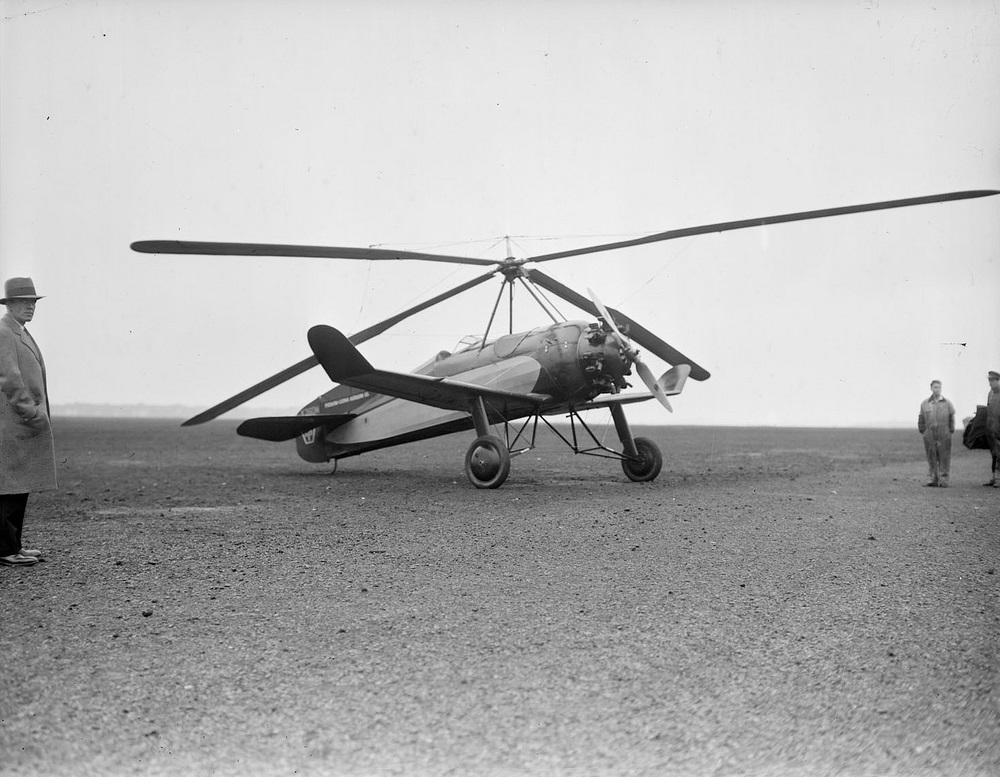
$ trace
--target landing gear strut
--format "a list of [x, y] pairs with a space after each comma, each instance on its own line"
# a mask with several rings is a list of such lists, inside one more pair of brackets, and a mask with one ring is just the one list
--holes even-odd
[[[477, 436], [466, 452], [465, 469], [467, 478], [477, 488], [499, 488], [509, 476], [512, 456], [533, 449], [538, 422], [542, 421], [552, 432], [576, 453], [620, 460], [625, 475], [634, 482], [651, 482], [661, 473], [663, 462], [662, 452], [654, 441], [644, 437], [633, 437], [621, 404], [612, 404], [610, 410], [622, 448], [620, 452], [603, 444], [576, 411], [570, 408], [568, 416], [571, 422], [572, 438], [568, 439], [540, 413], [529, 416], [520, 429], [515, 429], [512, 441], [508, 432], [506, 441], [491, 433], [484, 401], [479, 397], [470, 408]], [[577, 424], [587, 433], [594, 444], [590, 447], [581, 445], [576, 432]]]
[[471, 412], [477, 436], [467, 451], [465, 459], [465, 470], [467, 478], [476, 487], [482, 489], [497, 489], [504, 483], [510, 473], [511, 457], [507, 444], [499, 438], [489, 433], [489, 424], [484, 402], [480, 396], [472, 404]]
[[510, 472], [511, 458], [506, 444], [496, 436], [487, 434], [479, 436], [470, 446], [465, 456], [465, 471], [468, 479], [475, 487], [483, 489], [492, 489], [499, 488], [506, 480]]
[[633, 438], [631, 431], [621, 405], [612, 405], [611, 410], [612, 417], [623, 448], [621, 464], [625, 475], [634, 482], [648, 482], [654, 480], [660, 472], [662, 467], [662, 455], [658, 447], [652, 440], [643, 437]]
[[636, 455], [623, 458], [621, 462], [624, 473], [631, 480], [635, 482], [648, 482], [654, 480], [661, 470], [663, 461], [661, 452], [658, 447], [653, 441], [643, 437], [634, 438], [634, 446], [637, 451]]

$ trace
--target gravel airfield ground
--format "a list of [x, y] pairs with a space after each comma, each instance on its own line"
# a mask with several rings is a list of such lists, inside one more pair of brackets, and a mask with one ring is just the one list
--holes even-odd
[[538, 449], [515, 458], [508, 483], [496, 492], [473, 489], [461, 469], [469, 435], [453, 436], [342, 461], [338, 473], [299, 461], [292, 447], [238, 438], [231, 421], [181, 429], [176, 421], [55, 419], [61, 490], [32, 496], [24, 540], [47, 556], [34, 568], [0, 568], [0, 774], [16, 775], [1000, 775], [1000, 693], [998, 687], [1000, 489], [983, 488], [989, 454], [956, 446], [951, 489], [926, 489], [922, 443], [916, 431], [659, 427], [642, 430], [665, 450], [664, 472], [652, 485], [628, 482], [617, 462], [572, 454], [546, 432]]

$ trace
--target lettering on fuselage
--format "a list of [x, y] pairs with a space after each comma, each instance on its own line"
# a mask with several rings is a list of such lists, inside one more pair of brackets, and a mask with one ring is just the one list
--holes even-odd
[[[375, 395], [368, 391], [353, 391], [350, 394], [333, 399], [323, 401], [318, 404], [309, 406], [300, 410], [299, 415], [314, 415], [339, 411], [348, 412], [351, 408], [346, 406], [361, 404]], [[312, 445], [316, 442], [317, 432], [321, 427], [315, 427], [300, 435], [302, 442], [307, 446]], [[334, 390], [343, 391], [344, 387]]]
[[371, 392], [363, 391], [339, 399], [326, 402], [323, 403], [323, 408], [326, 410], [353, 402], [360, 401], [372, 396]]

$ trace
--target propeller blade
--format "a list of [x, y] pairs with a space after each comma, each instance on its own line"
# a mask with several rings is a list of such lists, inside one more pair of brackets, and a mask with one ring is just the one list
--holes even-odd
[[638, 238], [530, 257], [525, 260], [537, 263], [569, 257], [612, 250], [697, 235], [736, 230], [795, 221], [815, 219], [880, 210], [984, 197], [1000, 194], [999, 190], [970, 190], [903, 199], [784, 214], [677, 229]]
[[[183, 422], [182, 426], [197, 425], [213, 419], [257, 396], [318, 365], [318, 359], [314, 355], [307, 358]], [[356, 346], [378, 335], [401, 321], [449, 298], [468, 290], [494, 276], [497, 270], [491, 271], [458, 286], [350, 336], [349, 340]]]
[[627, 341], [618, 328], [614, 319], [607, 310], [594, 291], [588, 287], [587, 291], [593, 302], [600, 314], [600, 316], [612, 330], [621, 346], [628, 351], [635, 351], [630, 346]]
[[[690, 376], [702, 382], [711, 376], [708, 371], [621, 312], [612, 308], [609, 310], [618, 324], [625, 324], [628, 328], [628, 336], [646, 350], [671, 365], [686, 364], [691, 366]], [[531, 281], [594, 316], [601, 315], [597, 307], [588, 299], [549, 276], [536, 269], [526, 269], [525, 274]]]
[[130, 247], [136, 252], [163, 254], [249, 256], [272, 256], [351, 259], [375, 261], [386, 260], [416, 260], [486, 266], [500, 266], [501, 261], [477, 258], [371, 248], [364, 248], [252, 243], [183, 241], [168, 240], [134, 241]]
[[665, 393], [650, 369], [646, 364], [637, 358], [634, 358], [634, 365], [636, 370], [643, 382], [660, 403], [664, 407], [670, 412], [674, 412], [670, 404]]
[[601, 317], [608, 323], [620, 345], [632, 361], [637, 373], [642, 381], [656, 398], [669, 412], [674, 412], [663, 389], [650, 369], [640, 358], [638, 352], [626, 339], [617, 327], [613, 318], [593, 290], [588, 287], [588, 292], [595, 305], [601, 313]]

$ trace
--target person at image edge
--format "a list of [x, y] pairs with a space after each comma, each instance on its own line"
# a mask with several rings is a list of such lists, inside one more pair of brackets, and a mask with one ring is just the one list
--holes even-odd
[[31, 278], [17, 277], [6, 280], [1, 303], [7, 308], [0, 320], [0, 447], [0, 564], [8, 566], [30, 566], [39, 562], [42, 552], [22, 547], [21, 537], [28, 499], [31, 492], [57, 488], [54, 443], [51, 426], [45, 367], [41, 352], [25, 325], [33, 319], [38, 296]]

